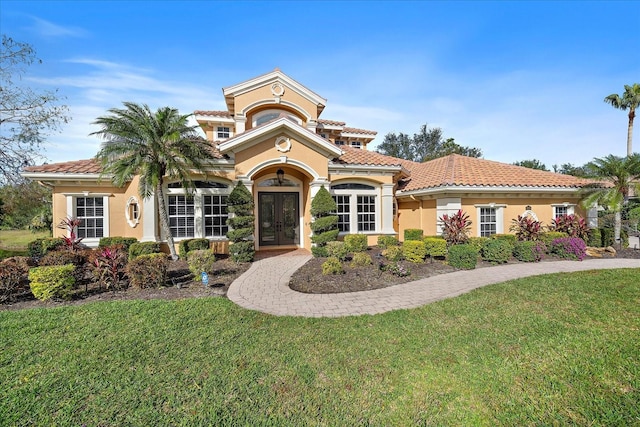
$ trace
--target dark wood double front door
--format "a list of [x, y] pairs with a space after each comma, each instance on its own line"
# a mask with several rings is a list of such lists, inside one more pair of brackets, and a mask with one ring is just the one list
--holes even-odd
[[259, 214], [259, 242], [260, 246], [269, 246], [294, 245], [299, 243], [299, 194], [291, 192], [259, 192], [258, 196]]

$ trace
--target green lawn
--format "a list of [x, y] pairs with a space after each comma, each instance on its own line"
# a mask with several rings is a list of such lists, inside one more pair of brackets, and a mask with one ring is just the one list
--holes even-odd
[[28, 243], [38, 238], [50, 237], [51, 232], [47, 231], [34, 233], [28, 230], [0, 230], [0, 249], [9, 250], [26, 250]]
[[640, 269], [549, 275], [493, 285], [462, 296], [415, 309], [370, 316], [333, 319], [281, 318], [242, 309], [222, 298], [169, 301], [136, 301], [103, 303], [0, 313], [0, 421], [4, 425], [145, 426], [168, 425], [272, 425], [276, 426], [339, 425], [640, 425]]

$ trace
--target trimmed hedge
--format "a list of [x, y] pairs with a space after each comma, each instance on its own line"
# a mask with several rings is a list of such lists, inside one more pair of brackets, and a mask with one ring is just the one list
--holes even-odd
[[582, 261], [586, 256], [586, 244], [581, 238], [575, 237], [556, 238], [551, 244], [550, 253], [561, 258], [577, 260]]
[[486, 242], [490, 240], [490, 238], [488, 237], [470, 237], [467, 243], [475, 247], [479, 254]]
[[366, 235], [362, 234], [350, 234], [344, 236], [344, 242], [346, 246], [348, 251], [352, 253], [363, 252], [367, 251], [368, 245], [368, 240]]
[[525, 262], [537, 262], [541, 261], [544, 257], [544, 255], [547, 251], [546, 245], [540, 241], [517, 241], [513, 249], [513, 255], [518, 261]]
[[427, 252], [426, 247], [424, 242], [420, 240], [407, 240], [403, 242], [402, 249], [403, 256], [406, 260], [411, 262], [418, 263], [424, 262], [425, 257], [427, 256]]
[[166, 255], [162, 253], [153, 253], [140, 255], [128, 263], [126, 267], [126, 273], [129, 278], [131, 286], [142, 288], [161, 288], [165, 283], [167, 276], [168, 261]]
[[458, 245], [453, 245], [449, 247], [448, 254], [448, 262], [450, 266], [460, 269], [475, 269], [477, 263], [478, 253], [473, 245], [465, 244]]
[[541, 241], [546, 245], [547, 249], [550, 249], [551, 245], [551, 244], [555, 239], [568, 237], [567, 233], [561, 232], [550, 231], [543, 233], [540, 237], [540, 241]]
[[194, 238], [190, 239], [186, 239], [179, 242], [179, 256], [182, 258], [186, 258], [188, 253], [195, 250], [208, 250], [210, 247], [210, 243], [208, 239], [204, 238]]
[[425, 237], [423, 240], [427, 256], [432, 258], [439, 257], [446, 257], [447, 253], [447, 244], [446, 240], [440, 237]]
[[509, 239], [501, 238], [489, 239], [483, 246], [480, 252], [483, 260], [495, 264], [506, 263], [511, 258], [515, 242], [515, 239], [512, 245]]
[[160, 253], [160, 247], [159, 243], [155, 242], [137, 242], [130, 245], [128, 254], [129, 260], [133, 260], [140, 256], [153, 254]]
[[492, 234], [489, 239], [492, 240], [501, 240], [506, 241], [513, 247], [515, 243], [517, 240], [517, 236], [513, 234]]
[[231, 259], [236, 262], [252, 262], [255, 254], [255, 246], [252, 237], [254, 233], [254, 223], [255, 221], [253, 196], [242, 182], [239, 181], [227, 198], [228, 209], [229, 213], [234, 215], [228, 218], [227, 223], [231, 229], [228, 231], [227, 236], [231, 242], [229, 248]]
[[403, 256], [403, 248], [400, 246], [392, 246], [382, 251], [382, 255], [390, 261], [393, 262], [401, 261], [404, 257]]
[[329, 257], [329, 254], [326, 246], [312, 246], [311, 248], [311, 252], [314, 257], [319, 258], [324, 258]]
[[[328, 242], [337, 240], [339, 230], [337, 225], [338, 221], [338, 217], [335, 213], [337, 209], [337, 206], [328, 190], [322, 186], [314, 197], [311, 203], [311, 213], [314, 218], [310, 226], [313, 233], [311, 240], [315, 247], [324, 247]], [[314, 256], [323, 256], [324, 250], [311, 251]]]
[[404, 230], [404, 241], [415, 241], [422, 240], [423, 238], [423, 230], [419, 229], [408, 229]]
[[33, 268], [29, 271], [30, 288], [34, 296], [41, 301], [46, 301], [50, 299], [70, 299], [73, 287], [75, 283], [74, 272], [76, 268], [73, 264], [58, 266], [45, 266]]
[[399, 246], [400, 244], [399, 240], [394, 236], [388, 235], [382, 235], [377, 237], [377, 244], [379, 248], [384, 249], [385, 249], [392, 246]]
[[125, 252], [129, 252], [128, 251], [131, 245], [138, 242], [137, 238], [129, 237], [102, 237], [99, 242], [99, 247], [106, 247], [121, 246]]

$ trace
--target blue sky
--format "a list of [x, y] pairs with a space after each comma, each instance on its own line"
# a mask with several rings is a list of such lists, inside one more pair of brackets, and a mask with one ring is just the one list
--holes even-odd
[[[70, 109], [71, 121], [60, 134], [52, 134], [43, 152], [49, 162], [90, 158], [98, 151], [100, 140], [87, 134], [97, 129], [90, 122], [125, 101], [148, 103], [153, 109], [169, 105], [184, 113], [225, 108], [221, 89], [277, 68], [328, 100], [322, 118], [346, 121], [349, 126], [379, 131], [374, 144], [381, 142], [388, 132], [416, 133], [422, 124], [440, 128], [459, 144], [481, 148], [485, 158], [509, 163], [534, 157], [546, 164], [583, 163], [608, 154], [626, 154], [627, 115], [602, 102], [606, 95], [623, 92], [625, 84], [640, 83], [640, 2], [625, 1], [517, 2], [375, 2], [341, 1], [324, 2], [86, 1], [1, 1], [0, 26], [2, 33], [33, 46], [44, 63], [32, 66], [24, 79], [28, 84], [48, 89], [58, 89]], [[640, 151], [640, 122], [636, 128], [634, 151]]]

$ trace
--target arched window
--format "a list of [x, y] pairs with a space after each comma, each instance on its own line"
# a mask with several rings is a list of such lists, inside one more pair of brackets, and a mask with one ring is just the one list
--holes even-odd
[[287, 118], [300, 125], [302, 125], [302, 120], [298, 117], [284, 110], [271, 109], [260, 112], [254, 115], [252, 126], [255, 127], [268, 122], [277, 118], [282, 114], [286, 115]]

